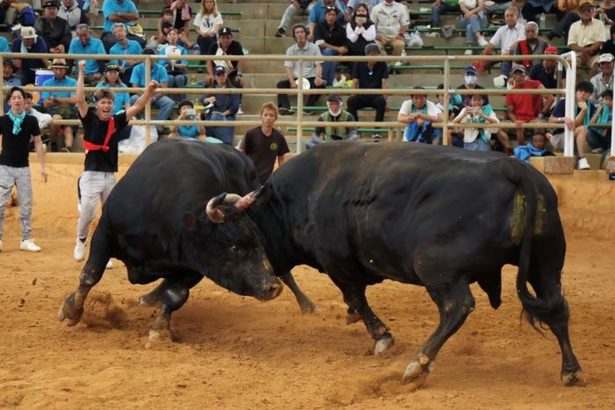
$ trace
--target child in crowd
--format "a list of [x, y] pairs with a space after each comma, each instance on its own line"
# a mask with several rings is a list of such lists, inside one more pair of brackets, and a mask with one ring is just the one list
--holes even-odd
[[[596, 112], [592, 118], [591, 123], [611, 125], [612, 120], [613, 98], [613, 90], [606, 89], [600, 96], [600, 104]], [[587, 139], [587, 143], [592, 149], [592, 151], [598, 153], [609, 150], [611, 145], [611, 128], [601, 128], [590, 128]]]
[[[453, 121], [456, 123], [468, 123], [485, 124], [487, 123], [496, 124], [500, 122], [490, 104], [485, 104], [486, 98], [482, 95], [476, 94], [471, 96], [471, 106], [463, 108], [459, 114]], [[463, 148], [472, 151], [491, 151], [490, 141], [492, 133], [497, 133], [498, 129], [486, 128], [464, 128]]]
[[[202, 139], [205, 133], [204, 126], [197, 124], [192, 125], [176, 125], [172, 127], [169, 137], [179, 138]], [[197, 121], [198, 117], [192, 102], [186, 99], [179, 104], [179, 116], [176, 120], [182, 120]]]
[[525, 145], [521, 145], [517, 146], [513, 149], [514, 155], [517, 159], [524, 161], [528, 161], [530, 157], [535, 157], [554, 156], [554, 153], [546, 149], [546, 143], [547, 139], [544, 134], [538, 133], [532, 136], [531, 142]]

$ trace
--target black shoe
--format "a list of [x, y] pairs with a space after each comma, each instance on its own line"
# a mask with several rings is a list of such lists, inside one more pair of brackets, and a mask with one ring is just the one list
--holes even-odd
[[285, 29], [280, 27], [281, 28], [278, 28], [275, 34], [275, 37], [281, 38], [279, 37], [284, 37], [286, 32], [285, 33]]
[[287, 107], [279, 107], [279, 111], [280, 115], [293, 115], [294, 113], [294, 111]]

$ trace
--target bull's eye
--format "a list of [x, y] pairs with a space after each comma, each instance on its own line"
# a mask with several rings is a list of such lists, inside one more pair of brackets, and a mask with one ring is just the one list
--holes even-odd
[[234, 252], [238, 252], [238, 247], [236, 245], [232, 245], [230, 248], [231, 251]]

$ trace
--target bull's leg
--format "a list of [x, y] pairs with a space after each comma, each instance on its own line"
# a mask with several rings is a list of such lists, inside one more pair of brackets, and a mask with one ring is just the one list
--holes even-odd
[[432, 299], [438, 306], [440, 317], [440, 322], [437, 328], [420, 349], [415, 359], [409, 363], [402, 378], [402, 382], [412, 382], [416, 388], [422, 385], [428, 375], [433, 369], [435, 363], [435, 359], [439, 351], [448, 338], [454, 334], [461, 326], [469, 314], [474, 308], [474, 299], [470, 291], [468, 283], [460, 280], [454, 283], [437, 287], [428, 287], [427, 290]]
[[368, 331], [375, 342], [374, 353], [375, 355], [383, 353], [393, 344], [394, 340], [388, 328], [376, 315], [371, 309], [368, 303], [365, 295], [366, 285], [358, 283], [353, 284], [347, 283], [343, 283], [333, 280], [343, 293], [344, 301], [349, 307], [348, 312], [347, 323], [359, 320], [357, 315], [362, 319]]
[[161, 299], [162, 292], [166, 288], [167, 284], [167, 280], [165, 278], [155, 289], [148, 293], [139, 297], [139, 303], [142, 305], [153, 307], [159, 304]]
[[163, 338], [168, 339], [172, 339], [172, 334], [170, 326], [170, 322], [172, 313], [182, 307], [189, 297], [189, 289], [201, 281], [203, 277], [199, 272], [187, 272], [185, 273], [178, 273], [176, 277], [168, 278], [157, 288], [160, 288], [160, 310], [159, 314], [156, 318], [149, 333], [150, 340], [155, 340]]
[[318, 313], [318, 310], [314, 303], [304, 294], [298, 286], [290, 272], [289, 272], [284, 275], [280, 277], [284, 284], [291, 290], [295, 297], [300, 307], [302, 313]]
[[77, 290], [68, 296], [58, 313], [58, 319], [63, 322], [66, 318], [68, 326], [73, 326], [79, 322], [83, 313], [83, 307], [88, 294], [92, 287], [96, 285], [100, 280], [105, 270], [106, 265], [111, 255], [108, 234], [99, 222], [93, 236], [91, 250], [86, 263], [80, 275], [80, 282]]

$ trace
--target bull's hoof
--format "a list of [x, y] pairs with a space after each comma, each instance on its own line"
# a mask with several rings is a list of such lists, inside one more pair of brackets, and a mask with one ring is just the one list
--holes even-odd
[[165, 342], [171, 342], [173, 341], [173, 337], [171, 331], [168, 329], [164, 329], [160, 330], [150, 329], [149, 334], [149, 341], [158, 343], [160, 342], [164, 343]]
[[71, 294], [66, 300], [60, 309], [58, 313], [58, 320], [61, 322], [66, 320], [68, 326], [73, 326], [80, 322], [83, 312], [83, 307], [78, 309], [74, 308], [74, 294]]
[[349, 325], [362, 321], [362, 318], [360, 314], [354, 311], [350, 312], [348, 312], [346, 318], [346, 324]]
[[319, 310], [314, 303], [309, 300], [302, 300], [304, 301], [299, 301], [299, 303], [300, 309], [302, 314], [319, 314], [320, 312]]
[[374, 349], [374, 355], [378, 355], [383, 353], [391, 347], [394, 343], [394, 339], [391, 335], [387, 333], [376, 342]]
[[436, 363], [432, 361], [426, 356], [422, 355], [416, 360], [411, 362], [406, 368], [403, 376], [401, 382], [405, 384], [410, 384], [413, 389], [417, 389], [423, 385], [429, 374], [433, 369]]
[[562, 373], [561, 377], [562, 383], [566, 386], [570, 387], [571, 386], [578, 386], [582, 387], [586, 386], [586, 382], [585, 381], [582, 377], [582, 373], [580, 370], [578, 371], [564, 373]]

